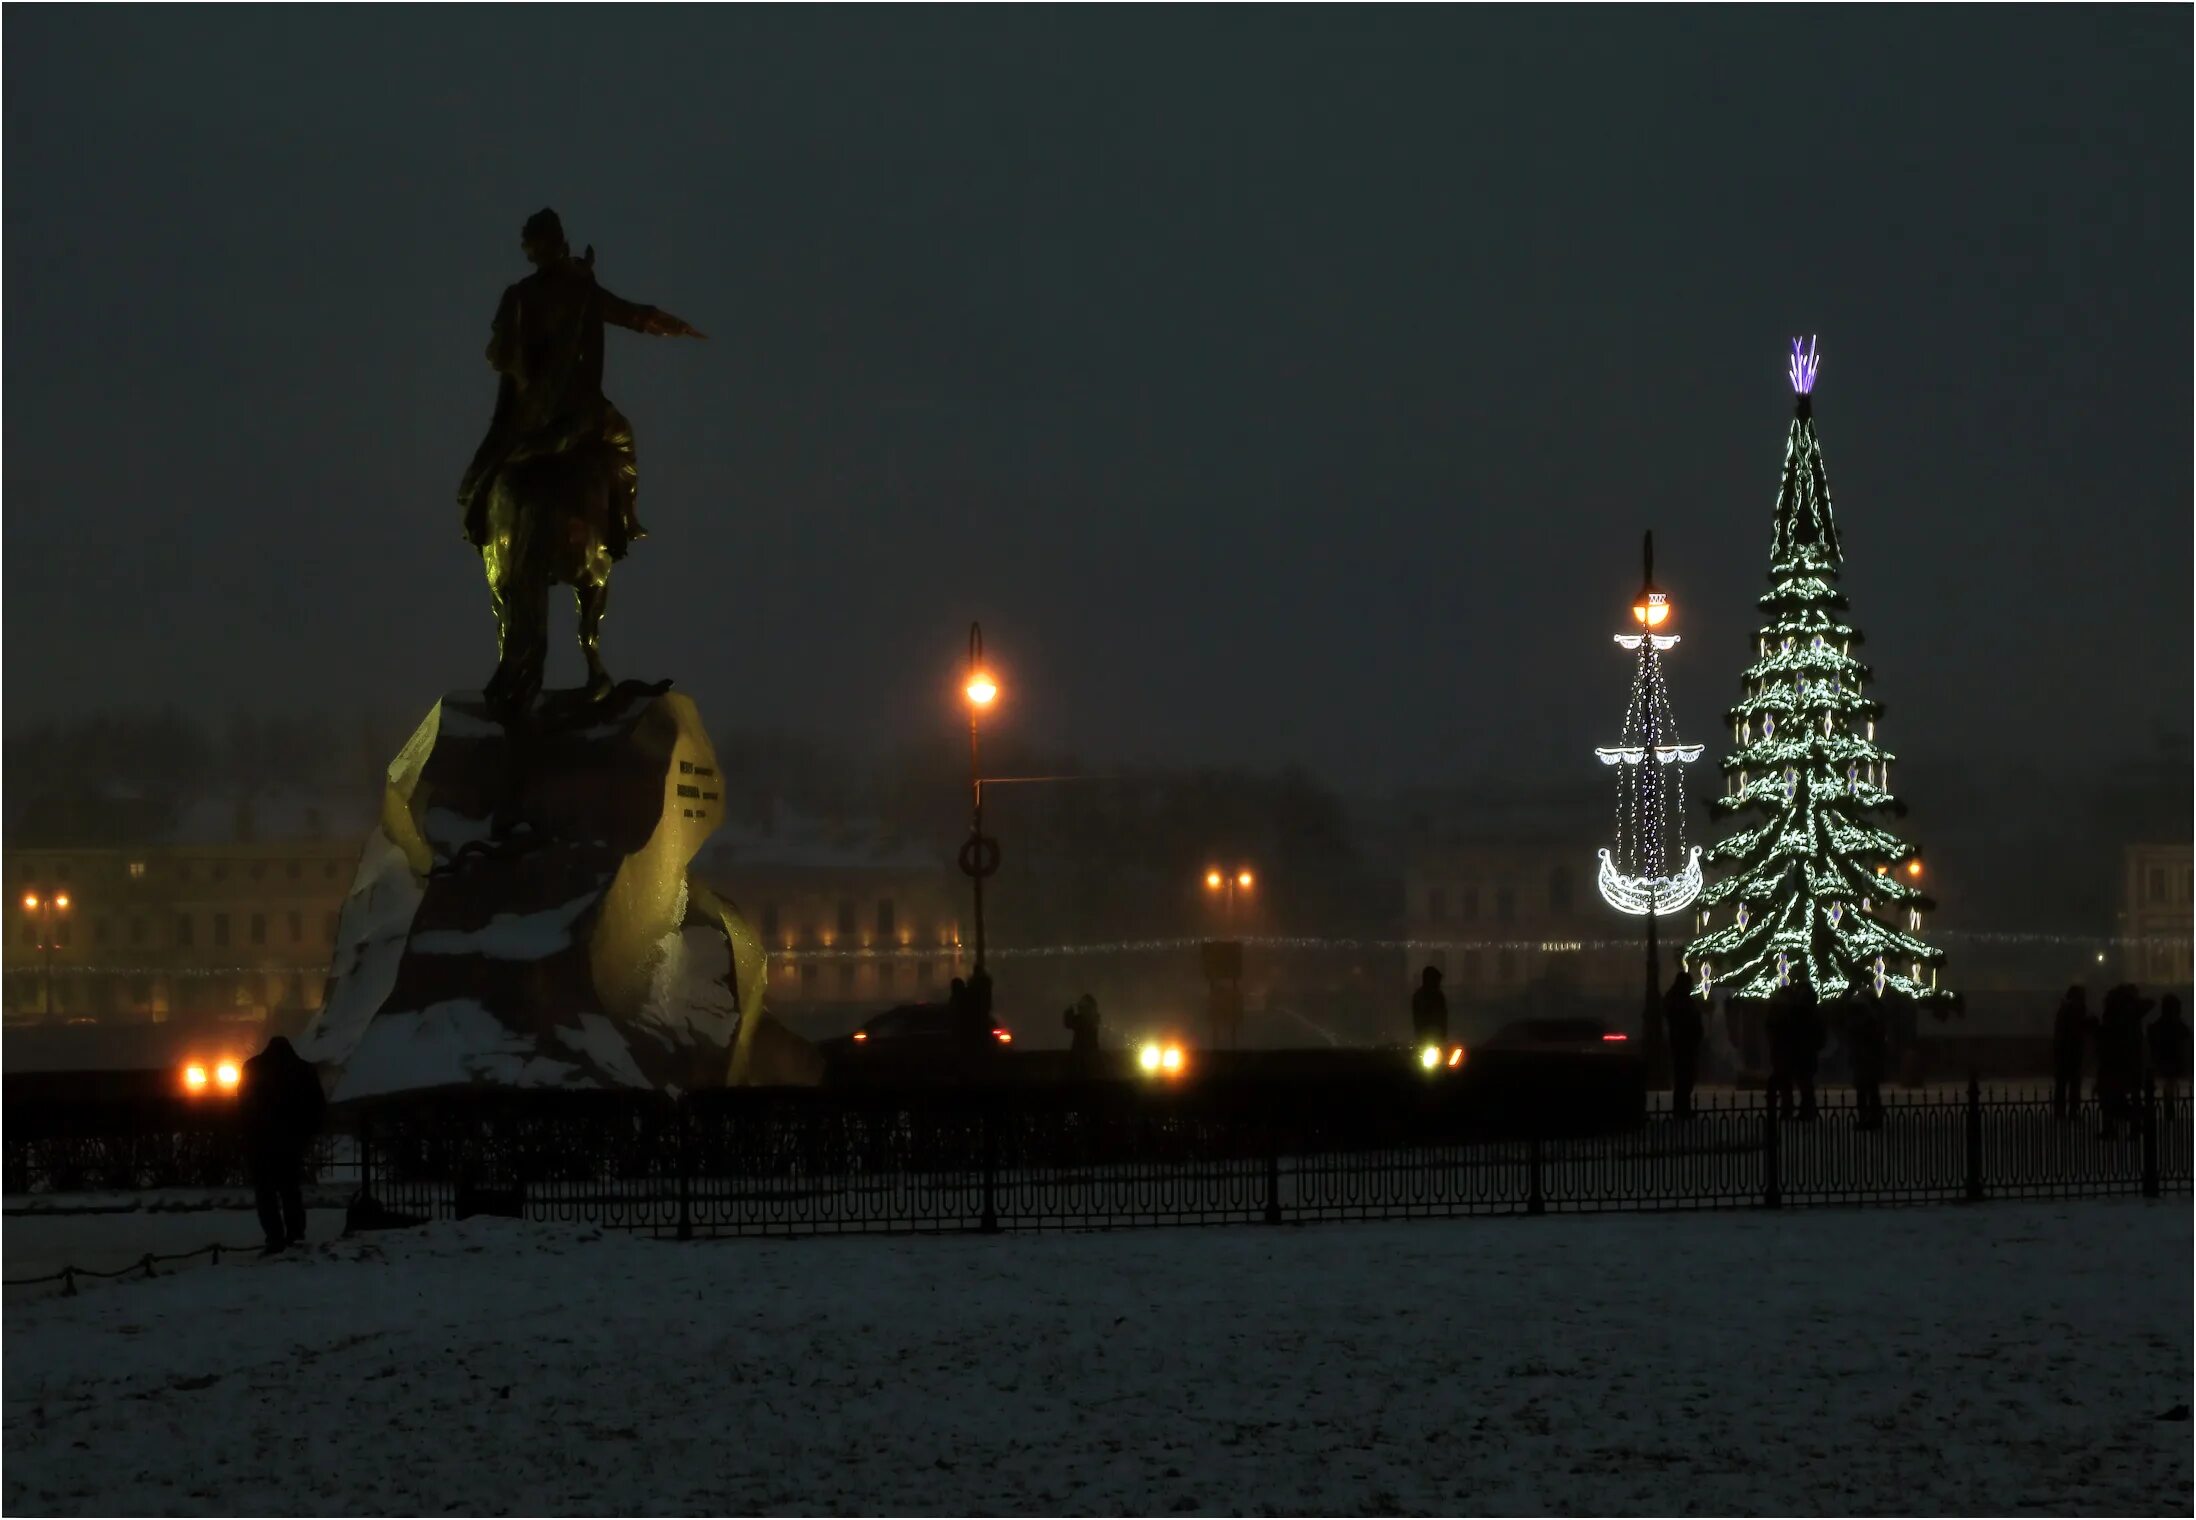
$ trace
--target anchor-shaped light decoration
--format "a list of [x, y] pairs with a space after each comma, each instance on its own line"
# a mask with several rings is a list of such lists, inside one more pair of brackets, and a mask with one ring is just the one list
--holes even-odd
[[1683, 790], [1680, 772], [1668, 769], [1700, 758], [1705, 745], [1679, 743], [1660, 669], [1660, 655], [1676, 646], [1680, 636], [1662, 631], [1673, 613], [1672, 601], [1653, 581], [1652, 533], [1643, 540], [1643, 587], [1631, 610], [1637, 629], [1613, 636], [1621, 648], [1636, 655], [1635, 676], [1622, 744], [1595, 749], [1602, 764], [1619, 768], [1617, 849], [1599, 849], [1598, 891], [1618, 911], [1635, 916], [1676, 913], [1690, 905], [1703, 887], [1699, 848], [1683, 845]]

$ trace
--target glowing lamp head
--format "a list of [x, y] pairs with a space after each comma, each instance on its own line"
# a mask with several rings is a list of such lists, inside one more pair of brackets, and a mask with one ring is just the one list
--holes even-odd
[[979, 669], [971, 674], [965, 688], [965, 694], [970, 705], [977, 710], [988, 709], [996, 700], [999, 690], [997, 683], [989, 672]]
[[208, 1084], [208, 1072], [204, 1065], [196, 1062], [187, 1065], [183, 1072], [183, 1082], [186, 1089], [194, 1093], [204, 1091]]
[[1906, 869], [1910, 878], [1917, 879], [1921, 877], [1923, 873], [1922, 862], [1917, 858], [1908, 861]]
[[1442, 1060], [1442, 1051], [1437, 1045], [1426, 1045], [1419, 1051], [1419, 1063], [1424, 1070], [1431, 1071], [1438, 1069]]
[[1147, 1043], [1139, 1051], [1139, 1064], [1145, 1072], [1155, 1072], [1159, 1070], [1162, 1060], [1162, 1051], [1156, 1043]]
[[1254, 875], [1250, 870], [1244, 869], [1239, 872], [1236, 879], [1237, 886], [1241, 889], [1250, 889], [1254, 883]]
[[60, 893], [55, 896], [53, 903], [56, 910], [66, 912], [70, 906], [70, 899], [67, 893]]
[[234, 1061], [224, 1060], [217, 1064], [214, 1073], [214, 1080], [217, 1086], [225, 1091], [233, 1092], [238, 1088], [241, 1078], [240, 1068]]
[[1646, 591], [1632, 609], [1635, 620], [1641, 627], [1648, 629], [1658, 629], [1666, 622], [1671, 612], [1671, 605], [1666, 594], [1658, 591]]
[[1160, 1064], [1162, 1070], [1170, 1074], [1179, 1073], [1184, 1065], [1184, 1053], [1178, 1045], [1169, 1044], [1161, 1053]]
[[40, 907], [40, 899], [36, 893], [26, 893], [22, 899], [22, 903], [25, 910], [35, 912]]
[[1205, 876], [1205, 884], [1208, 889], [1216, 891], [1223, 887], [1225, 880], [1222, 872], [1216, 868], [1208, 870]]

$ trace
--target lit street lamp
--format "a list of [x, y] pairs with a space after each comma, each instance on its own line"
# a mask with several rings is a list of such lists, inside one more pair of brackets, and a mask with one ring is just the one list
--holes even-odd
[[48, 1019], [55, 1015], [52, 959], [55, 942], [55, 915], [67, 915], [71, 906], [70, 896], [64, 891], [43, 894], [30, 890], [23, 897], [22, 904], [26, 912], [35, 916], [39, 931], [39, 947], [43, 960], [43, 987], [42, 1012]]
[[979, 720], [993, 705], [1001, 692], [997, 680], [985, 664], [980, 624], [971, 622], [964, 696], [968, 705], [972, 800], [971, 832], [959, 855], [960, 868], [971, 878], [973, 895], [974, 973], [985, 971], [985, 934], [983, 912], [983, 879], [996, 871], [999, 863], [999, 845], [983, 833], [983, 780], [980, 759]]
[[1207, 891], [1215, 895], [1222, 903], [1223, 922], [1232, 924], [1238, 892], [1247, 895], [1255, 885], [1255, 875], [1248, 867], [1240, 867], [1230, 873], [1216, 866], [1208, 869], [1204, 879]]

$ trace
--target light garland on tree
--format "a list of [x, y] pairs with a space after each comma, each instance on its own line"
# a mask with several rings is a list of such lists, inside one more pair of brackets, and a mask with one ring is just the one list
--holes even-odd
[[[1869, 988], [1925, 999], [1949, 996], [1937, 986], [1942, 952], [1918, 938], [1923, 913], [1935, 905], [1912, 883], [1921, 869], [1913, 847], [1872, 819], [1900, 809], [1887, 784], [1892, 755], [1875, 740], [1880, 705], [1863, 695], [1870, 669], [1851, 655], [1860, 633], [1843, 620], [1847, 601], [1836, 585], [1843, 557], [1810, 401], [1820, 361], [1814, 342], [1794, 340], [1787, 367], [1796, 398], [1775, 514], [1769, 592], [1758, 600], [1771, 622], [1755, 635], [1755, 661], [1743, 674], [1741, 701], [1727, 714], [1738, 750], [1725, 762], [1726, 790], [1712, 805], [1725, 816], [1753, 818], [1708, 850], [1707, 862], [1725, 873], [1698, 895], [1698, 935], [1685, 950], [1703, 996], [1718, 986], [1739, 997], [1765, 997], [1798, 980], [1825, 998]], [[1906, 908], [1904, 931], [1888, 922], [1897, 908]]]

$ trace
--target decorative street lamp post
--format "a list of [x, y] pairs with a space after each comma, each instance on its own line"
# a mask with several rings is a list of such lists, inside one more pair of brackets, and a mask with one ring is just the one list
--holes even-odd
[[55, 1014], [53, 971], [53, 951], [55, 947], [55, 914], [66, 915], [71, 907], [70, 896], [64, 891], [43, 894], [30, 890], [22, 900], [26, 912], [37, 916], [39, 944], [43, 963], [42, 986], [42, 1014], [50, 1020]]
[[980, 759], [979, 719], [996, 702], [1000, 687], [984, 662], [982, 633], [979, 623], [971, 622], [964, 694], [968, 707], [972, 800], [971, 832], [959, 855], [959, 867], [971, 878], [973, 895], [974, 973], [985, 971], [985, 933], [983, 911], [983, 880], [997, 870], [1000, 858], [999, 845], [983, 833], [983, 780]]
[[1601, 849], [1597, 885], [1604, 898], [1621, 912], [1646, 918], [1643, 1034], [1650, 1067], [1659, 1066], [1662, 1050], [1658, 917], [1683, 911], [1701, 891], [1700, 848], [1684, 846], [1682, 766], [1698, 758], [1705, 746], [1679, 743], [1659, 656], [1676, 645], [1680, 636], [1663, 632], [1673, 613], [1672, 602], [1654, 583], [1652, 532], [1643, 541], [1643, 586], [1631, 610], [1638, 631], [1614, 636], [1620, 647], [1636, 653], [1635, 671], [1621, 744], [1595, 750], [1602, 763], [1619, 768], [1615, 851]]

